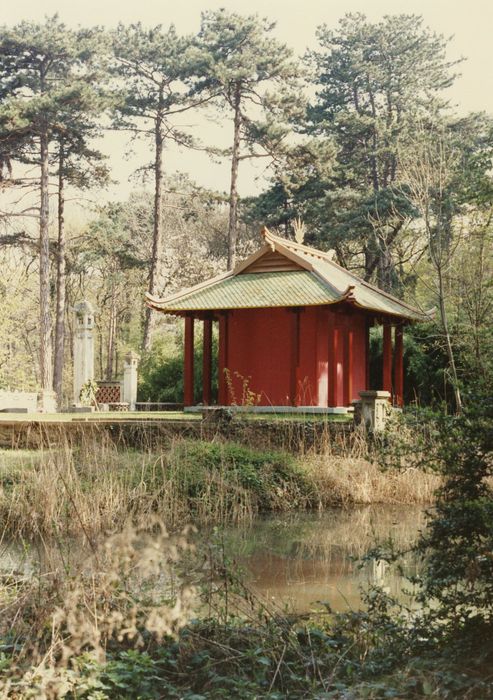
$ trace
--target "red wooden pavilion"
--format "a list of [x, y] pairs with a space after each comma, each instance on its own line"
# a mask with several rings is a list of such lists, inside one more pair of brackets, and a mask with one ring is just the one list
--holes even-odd
[[265, 245], [230, 271], [164, 299], [148, 295], [147, 304], [158, 312], [185, 317], [184, 404], [191, 407], [194, 402], [194, 321], [203, 321], [203, 405], [211, 405], [212, 345], [213, 321], [219, 324], [218, 378], [219, 382], [218, 404], [224, 406], [245, 403], [275, 407], [318, 407], [330, 410], [348, 407], [359, 398], [360, 391], [369, 389], [369, 328], [376, 324], [383, 324], [383, 372], [381, 389], [390, 391], [394, 405], [402, 405], [403, 389], [403, 329], [405, 325], [428, 318], [425, 314], [363, 280], [334, 262], [331, 254], [274, 235], [265, 228], [261, 231]]

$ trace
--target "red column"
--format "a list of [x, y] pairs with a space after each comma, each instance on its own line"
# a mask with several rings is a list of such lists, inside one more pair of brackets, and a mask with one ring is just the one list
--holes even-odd
[[219, 340], [218, 363], [218, 385], [219, 383], [218, 399], [219, 405], [228, 405], [228, 389], [224, 370], [227, 368], [228, 358], [228, 317], [226, 312], [219, 315]]
[[344, 387], [344, 406], [350, 406], [352, 399], [353, 369], [353, 331], [351, 327], [351, 317], [346, 318], [346, 326], [344, 329], [344, 352], [343, 359], [344, 367], [343, 365]]
[[300, 352], [299, 344], [300, 334], [300, 309], [292, 309], [291, 332], [291, 366], [290, 389], [290, 401], [293, 406], [299, 405], [298, 394], [299, 356]]
[[394, 381], [395, 403], [398, 407], [403, 405], [403, 325], [397, 325], [395, 329], [395, 343], [394, 366]]
[[328, 355], [329, 371], [328, 404], [329, 407], [336, 407], [338, 404], [338, 382], [337, 363], [339, 336], [339, 330], [336, 326], [336, 321], [335, 316], [332, 312], [329, 317], [329, 351]]
[[194, 318], [188, 316], [185, 318], [184, 353], [184, 406], [192, 406], [194, 402]]
[[324, 307], [320, 307], [317, 312], [317, 402], [317, 406], [328, 407], [328, 388], [330, 379], [329, 374], [329, 363], [328, 346], [329, 338], [328, 317], [330, 312]]
[[387, 322], [385, 322], [383, 328], [383, 375], [382, 379], [383, 385], [383, 390], [388, 391], [392, 394], [392, 326]]
[[212, 387], [211, 383], [212, 371], [212, 319], [208, 318], [203, 320], [203, 401], [204, 405], [210, 405], [212, 398]]
[[366, 319], [365, 342], [365, 389], [368, 390], [370, 389], [370, 333], [371, 323], [370, 319]]

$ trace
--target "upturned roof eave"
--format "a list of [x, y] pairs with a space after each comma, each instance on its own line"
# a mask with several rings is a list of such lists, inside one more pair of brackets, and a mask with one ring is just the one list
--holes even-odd
[[397, 319], [399, 318], [407, 322], [423, 322], [429, 320], [430, 316], [426, 314], [414, 315], [383, 310], [374, 306], [363, 305], [356, 300], [352, 299], [348, 299], [346, 295], [342, 295], [334, 300], [311, 302], [300, 302], [288, 304], [284, 303], [259, 305], [255, 305], [251, 304], [247, 305], [219, 305], [213, 308], [209, 306], [192, 305], [187, 308], [180, 308], [169, 306], [161, 306], [157, 307], [148, 301], [148, 306], [161, 313], [169, 315], [180, 316], [184, 316], [195, 313], [206, 314], [211, 314], [237, 310], [249, 310], [267, 308], [289, 308], [299, 306], [305, 307], [328, 306], [336, 306], [342, 304], [347, 304], [380, 318]]

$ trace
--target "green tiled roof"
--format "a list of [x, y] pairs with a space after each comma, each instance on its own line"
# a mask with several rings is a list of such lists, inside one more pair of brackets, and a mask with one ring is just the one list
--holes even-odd
[[172, 311], [187, 310], [202, 310], [275, 307], [318, 305], [336, 301], [339, 295], [329, 289], [324, 283], [307, 271], [289, 271], [287, 272], [268, 272], [260, 274], [244, 274], [228, 277], [211, 286], [196, 290], [164, 303], [166, 310]]
[[[164, 299], [159, 299], [148, 295], [148, 306], [164, 313], [180, 313], [188, 311], [208, 311], [226, 309], [308, 306], [332, 304], [344, 301], [376, 313], [413, 320], [426, 320], [429, 316], [361, 279], [354, 274], [333, 262], [331, 255], [275, 236], [264, 229], [265, 246], [231, 271]], [[262, 271], [257, 268], [255, 272], [249, 272], [250, 266], [274, 250], [294, 264], [284, 271]], [[294, 271], [293, 266], [300, 267]]]

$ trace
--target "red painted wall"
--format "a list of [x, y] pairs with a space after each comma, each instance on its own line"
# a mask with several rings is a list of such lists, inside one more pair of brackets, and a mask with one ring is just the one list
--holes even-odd
[[240, 404], [244, 403], [245, 388], [260, 396], [259, 405], [290, 405], [289, 393], [291, 370], [291, 334], [292, 312], [285, 308], [279, 309], [257, 309], [235, 310], [228, 313], [227, 367], [231, 381], [227, 391], [229, 404], [234, 403]]
[[[336, 406], [345, 406], [345, 394], [350, 389], [350, 401], [358, 398], [358, 392], [366, 388], [366, 323], [364, 314], [357, 312], [334, 312], [330, 307], [307, 307], [298, 311], [285, 308], [233, 310], [227, 313], [227, 324], [222, 323], [220, 343], [220, 375], [227, 366], [229, 380], [224, 383], [224, 389], [220, 394], [220, 402], [226, 404], [256, 403], [260, 405], [310, 405], [327, 406], [331, 390], [331, 381], [335, 375], [337, 384]], [[346, 375], [349, 330], [352, 334], [351, 382]], [[331, 338], [331, 322], [337, 334], [336, 371], [334, 371]], [[297, 331], [296, 313], [299, 318]]]

